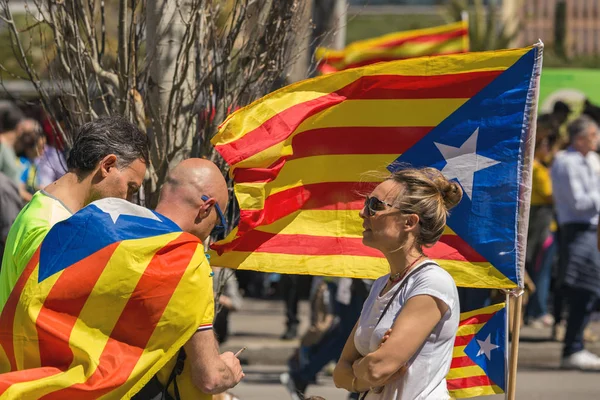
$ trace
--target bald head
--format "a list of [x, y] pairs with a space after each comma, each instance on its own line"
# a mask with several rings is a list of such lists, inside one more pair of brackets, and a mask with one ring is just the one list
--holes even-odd
[[[221, 210], [225, 210], [228, 202], [228, 192], [226, 183], [220, 170], [213, 162], [204, 159], [192, 158], [181, 162], [169, 172], [166, 181], [161, 190], [160, 199], [156, 211], [171, 219], [179, 225], [183, 230], [194, 234], [203, 240], [208, 236], [215, 224], [219, 222], [219, 217], [214, 208], [217, 203]], [[206, 196], [209, 200], [202, 200], [202, 196]]]

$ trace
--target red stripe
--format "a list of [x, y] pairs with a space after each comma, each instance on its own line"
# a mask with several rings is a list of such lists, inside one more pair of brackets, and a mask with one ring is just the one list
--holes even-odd
[[450, 391], [475, 387], [482, 386], [490, 386], [495, 385], [489, 378], [488, 376], [485, 375], [481, 376], [476, 376], [464, 378], [460, 378], [450, 379], [447, 380], [447, 387]]
[[476, 334], [470, 334], [468, 335], [456, 336], [454, 345], [455, 347], [460, 346], [466, 346], [472, 340], [475, 335]]
[[[0, 316], [0, 343], [10, 364], [11, 371], [16, 371], [16, 363], [13, 340], [14, 321], [17, 308], [19, 304], [19, 300], [26, 283], [37, 266], [39, 261], [40, 248], [38, 247], [18, 279], [7, 300]], [[0, 371], [4, 373], [9, 371]]]
[[363, 207], [365, 195], [371, 192], [378, 183], [352, 182], [342, 182], [338, 183], [326, 183], [310, 184], [292, 188], [266, 197], [264, 208], [257, 210], [240, 210], [239, 234], [250, 230], [259, 225], [267, 225], [298, 210], [325, 210], [329, 209], [352, 210], [359, 210]]
[[234, 170], [234, 179], [236, 183], [261, 182], [268, 182], [274, 180], [287, 161], [302, 158], [321, 155], [383, 154], [402, 154], [429, 133], [434, 127], [336, 127], [330, 128], [315, 129], [303, 132], [295, 136], [292, 141], [293, 155], [281, 158], [268, 168], [239, 168]]
[[460, 321], [459, 326], [475, 324], [481, 324], [486, 322], [490, 320], [496, 313], [497, 312], [492, 312], [494, 313], [486, 314], [481, 314], [475, 315], [464, 320]]
[[[366, 66], [381, 62], [386, 62], [404, 60], [408, 59], [415, 58], [415, 56], [408, 57], [380, 56], [366, 59], [355, 63], [351, 63], [340, 67], [340, 71], [344, 70]], [[434, 52], [427, 54], [423, 54], [419, 56], [434, 56], [447, 55], [458, 54], [466, 52], [462, 50], [460, 51]]]
[[116, 242], [96, 252], [63, 270], [59, 278], [50, 290], [46, 298], [36, 321], [36, 325], [39, 342], [40, 359], [42, 367], [49, 366], [55, 367], [63, 371], [67, 371], [73, 360], [73, 353], [69, 345], [69, 339], [74, 326], [82, 309], [89, 297], [97, 281], [120, 242]]
[[110, 392], [125, 383], [134, 369], [185, 271], [198, 246], [198, 241], [187, 234], [182, 234], [157, 252], [145, 270], [118, 320], [100, 357], [99, 365], [86, 382], [68, 387], [43, 397], [45, 399], [63, 399], [67, 398], [86, 399], [94, 399]]
[[303, 103], [293, 105], [274, 116], [255, 129], [233, 142], [215, 146], [219, 152], [230, 165], [234, 165], [243, 160], [288, 138], [305, 119], [321, 111], [347, 100], [374, 99], [418, 99], [441, 98], [470, 98], [497, 77], [503, 71], [482, 71], [447, 75], [431, 76], [414, 76], [392, 75], [364, 76], [359, 78], [343, 88], [337, 91]]
[[375, 48], [380, 49], [399, 47], [407, 43], [431, 43], [440, 42], [440, 43], [448, 41], [452, 39], [468, 35], [468, 30], [465, 28], [459, 28], [452, 31], [441, 33], [436, 33], [403, 38], [392, 40], [387, 41], [381, 44], [373, 47]]
[[[458, 28], [448, 32], [440, 33], [424, 34], [396, 39], [390, 39], [381, 43], [382, 44], [371, 46], [375, 49], [380, 49], [398, 47], [406, 43], [444, 42], [454, 38], [468, 35], [468, 30], [465, 28]], [[343, 56], [322, 57], [320, 60], [329, 63], [337, 63], [343, 61], [345, 57]]]
[[[289, 234], [275, 234], [253, 230], [229, 243], [213, 246], [217, 252], [225, 251], [256, 252], [307, 255], [350, 255], [383, 258], [381, 251], [362, 245], [362, 238], [316, 236]], [[479, 255], [475, 260], [467, 258], [466, 255], [472, 255], [470, 246], [457, 236], [453, 235], [444, 235], [436, 245], [425, 250], [425, 254], [429, 257], [435, 259], [466, 261], [476, 262], [482, 259]], [[456, 248], [450, 248], [446, 242], [450, 242]]]
[[477, 365], [470, 357], [466, 356], [461, 356], [463, 357], [453, 357], [452, 360], [450, 369], [457, 368], [471, 366]]
[[0, 374], [0, 396], [5, 392], [13, 385], [19, 383], [26, 382], [30, 382], [36, 380], [50, 377], [61, 373], [63, 372], [58, 369], [50, 367], [41, 368], [29, 369]]

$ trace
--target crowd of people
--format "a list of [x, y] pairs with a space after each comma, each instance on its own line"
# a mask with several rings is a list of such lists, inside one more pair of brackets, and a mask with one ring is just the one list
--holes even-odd
[[[362, 211], [364, 244], [381, 252], [389, 262], [391, 272], [375, 281], [344, 278], [313, 278], [310, 297], [312, 318], [309, 329], [301, 335], [300, 347], [289, 361], [289, 371], [280, 377], [294, 399], [299, 399], [326, 364], [335, 363], [333, 374], [335, 385], [348, 390], [350, 398], [386, 399], [430, 397], [443, 398], [447, 395], [445, 377], [449, 369], [460, 312], [489, 304], [489, 296], [457, 289], [452, 277], [424, 254], [422, 248], [436, 244], [443, 232], [449, 210], [461, 201], [462, 187], [433, 168], [408, 169], [394, 173], [366, 197]], [[597, 221], [600, 211], [600, 167], [598, 122], [589, 103], [581, 116], [573, 116], [568, 104], [557, 102], [552, 113], [538, 116], [533, 165], [531, 206], [525, 268], [532, 291], [526, 306], [525, 322], [533, 327], [553, 327], [553, 338], [563, 341], [562, 368], [600, 371], [600, 357], [585, 349], [585, 342], [596, 339], [586, 328], [600, 300], [600, 258]], [[72, 147], [66, 158], [44, 122], [29, 118], [12, 103], [0, 104], [0, 251], [4, 251], [0, 273], [0, 309], [5, 305], [22, 271], [53, 225], [72, 216], [92, 202], [110, 197], [130, 201], [141, 186], [148, 162], [148, 139], [138, 128], [120, 117], [105, 117], [79, 127]], [[226, 229], [225, 213], [229, 199], [227, 186], [219, 169], [207, 160], [188, 159], [169, 171], [156, 211], [196, 237], [200, 243]], [[243, 300], [232, 272], [216, 268], [213, 289], [218, 300], [216, 310], [212, 293], [203, 312], [206, 320], [184, 346], [195, 388], [203, 393], [219, 393], [236, 386], [244, 376], [239, 357], [229, 352], [219, 354], [218, 344], [228, 340], [228, 314], [241, 308]], [[298, 334], [298, 277], [283, 275], [280, 282], [286, 304], [287, 325], [282, 339], [294, 339]], [[167, 383], [157, 378], [150, 381], [135, 398], [144, 399], [162, 392]]]

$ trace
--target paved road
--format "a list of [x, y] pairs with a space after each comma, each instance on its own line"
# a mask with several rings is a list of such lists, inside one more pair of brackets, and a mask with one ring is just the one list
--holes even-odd
[[[285, 371], [285, 362], [294, 349], [298, 345], [298, 341], [283, 341], [278, 339], [284, 328], [284, 313], [281, 301], [245, 300], [244, 311], [232, 314], [231, 327], [232, 336], [222, 349], [236, 351], [243, 346], [249, 347], [244, 356], [249, 364], [244, 367], [248, 377], [233, 391], [242, 400], [264, 400], [268, 399], [285, 400], [289, 399], [287, 392], [279, 382], [279, 375]], [[577, 400], [600, 399], [600, 373], [588, 373], [565, 371], [559, 369], [561, 344], [550, 340], [550, 329], [537, 330], [524, 327], [521, 334], [522, 340], [519, 347], [519, 369], [517, 381], [517, 399], [539, 400]], [[321, 396], [328, 400], [344, 400], [348, 397], [343, 390], [336, 389], [330, 377], [320, 375], [318, 385], [309, 387], [308, 394]], [[308, 319], [308, 304], [303, 301], [300, 305], [301, 331], [306, 327]], [[590, 350], [600, 354], [600, 342], [588, 344]], [[600, 322], [595, 321], [592, 327], [596, 334], [600, 334]], [[481, 397], [481, 399], [502, 400], [504, 395]]]

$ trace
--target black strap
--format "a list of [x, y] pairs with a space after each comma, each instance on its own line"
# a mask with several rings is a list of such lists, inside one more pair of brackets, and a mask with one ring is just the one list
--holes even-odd
[[[386, 305], [376, 324], [374, 328], [375, 329], [386, 313], [396, 297], [404, 286], [408, 280], [408, 277], [416, 272], [426, 266], [433, 265], [437, 266], [438, 264], [430, 261], [419, 265], [407, 274], [402, 281]], [[365, 391], [359, 396], [359, 400], [364, 400], [369, 392], [369, 390]]]
[[184, 364], [186, 358], [186, 354], [183, 348], [181, 348], [178, 354], [177, 359], [172, 371], [166, 384], [163, 391], [163, 399], [168, 399], [171, 397], [168, 392], [168, 389], [173, 382], [174, 386], [174, 396], [175, 394], [174, 400], [180, 400], [181, 398], [178, 388], [177, 381], [176, 377], [183, 372]]

